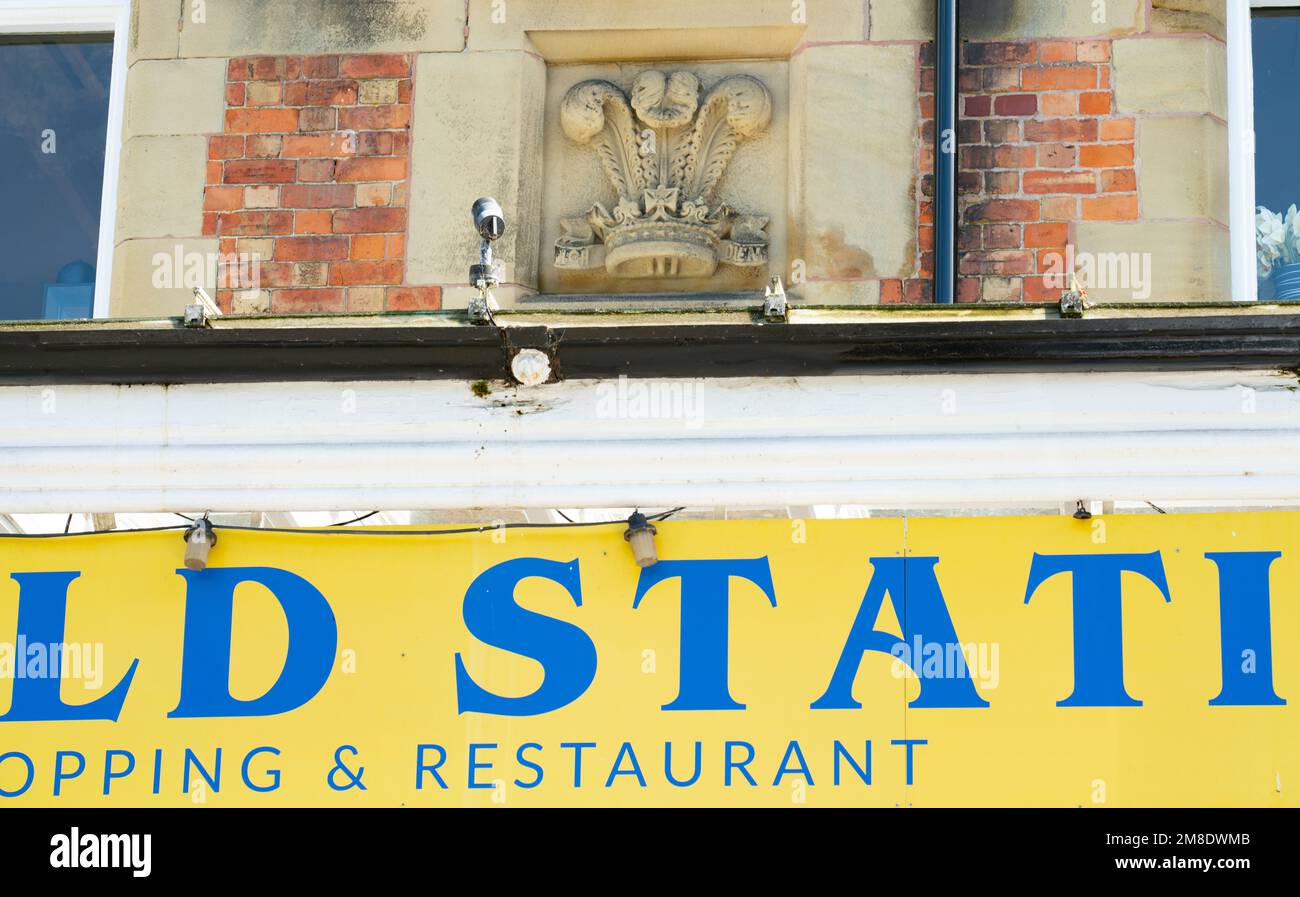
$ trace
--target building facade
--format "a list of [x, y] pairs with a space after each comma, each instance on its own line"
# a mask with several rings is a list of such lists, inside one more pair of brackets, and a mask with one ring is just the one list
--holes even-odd
[[[701, 521], [1025, 515], [1101, 518], [1282, 510], [1300, 503], [1300, 314], [1300, 179], [1291, 160], [1300, 5], [1269, 0], [752, 0], [629, 2], [622, 0], [0, 0], [0, 69], [14, 86], [1, 101], [0, 182], [10, 187], [0, 295], [0, 528], [12, 536], [176, 525], [178, 515], [271, 530], [344, 524], [507, 526], [623, 520], [638, 507]], [[1293, 804], [1292, 792], [1253, 790], [1232, 780], [1215, 801]], [[1122, 802], [1194, 802], [1192, 795], [1135, 789]], [[999, 802], [987, 793], [938, 791], [935, 801]], [[1295, 681], [1294, 654], [1278, 652], [1279, 683]], [[1033, 791], [1010, 791], [1004, 802], [1036, 802]]]

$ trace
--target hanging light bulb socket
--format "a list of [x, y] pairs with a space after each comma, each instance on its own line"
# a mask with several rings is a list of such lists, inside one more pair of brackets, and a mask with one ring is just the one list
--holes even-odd
[[637, 511], [628, 518], [628, 527], [623, 536], [630, 545], [635, 561], [639, 567], [644, 568], [652, 566], [657, 563], [659, 559], [655, 542], [657, 530], [643, 513]]
[[184, 565], [187, 569], [198, 572], [207, 569], [210, 550], [216, 544], [217, 536], [208, 516], [206, 514], [183, 532], [186, 545], [184, 560]]

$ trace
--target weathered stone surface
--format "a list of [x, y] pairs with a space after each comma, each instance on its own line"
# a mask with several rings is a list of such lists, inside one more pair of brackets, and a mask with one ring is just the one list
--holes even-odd
[[798, 4], [785, 0], [658, 0], [652, 3], [613, 3], [606, 0], [509, 0], [504, 4], [490, 0], [469, 0], [469, 49], [521, 49], [530, 43], [550, 61], [581, 62], [785, 57], [801, 41], [861, 41], [867, 32], [864, 0], [810, 0]]
[[[182, 259], [200, 257], [206, 260], [218, 253], [218, 240], [205, 238], [159, 239], [128, 240], [115, 247], [110, 294], [110, 316], [118, 318], [180, 317], [183, 313], [185, 306], [194, 302], [192, 291], [172, 270], [178, 250]], [[214, 284], [209, 284], [206, 288], [210, 295], [215, 295]], [[160, 263], [163, 256], [168, 260]]]
[[169, 59], [178, 56], [181, 10], [184, 0], [135, 0], [132, 7], [128, 45], [128, 64], [141, 59]]
[[[1107, 0], [1103, 3], [1094, 3], [1089, 0], [1070, 0], [1066, 2], [1046, 2], [1042, 0], [964, 0], [960, 5], [960, 34], [965, 41], [989, 41], [1047, 37], [1078, 37], [1132, 34], [1143, 31], [1145, 0]], [[897, 0], [877, 0], [872, 8], [891, 3]]]
[[423, 284], [456, 284], [467, 280], [469, 267], [478, 260], [478, 239], [470, 217], [471, 204], [480, 196], [495, 196], [508, 217], [506, 234], [495, 245], [496, 257], [505, 263], [507, 280], [535, 287], [538, 273], [543, 97], [546, 80], [545, 64], [535, 57], [518, 51], [451, 55], [425, 54], [417, 62], [416, 84], [437, 86], [416, 91], [412, 138], [412, 172], [408, 255], [408, 281]]
[[1140, 158], [1151, 162], [1140, 167], [1139, 186], [1142, 212], [1145, 218], [1205, 217], [1228, 225], [1228, 136], [1225, 124], [1207, 116], [1188, 117], [1153, 117], [1142, 121], [1138, 149]]
[[1225, 0], [1153, 0], [1151, 26], [1153, 31], [1162, 32], [1203, 32], [1211, 34], [1226, 41]]
[[1226, 53], [1223, 45], [1206, 37], [1187, 38], [1135, 38], [1114, 41], [1113, 51], [1117, 110], [1122, 113], [1208, 113], [1227, 119], [1226, 80]]
[[[1227, 301], [1230, 297], [1230, 249], [1227, 229], [1215, 223], [1143, 221], [1130, 223], [1102, 222], [1080, 222], [1076, 227], [1077, 252], [1137, 254], [1140, 259], [1149, 258], [1150, 296], [1145, 301], [1160, 302]], [[1125, 287], [1091, 288], [1090, 300], [1104, 302], [1136, 301], [1136, 283]]]
[[916, 261], [915, 202], [914, 192], [918, 119], [914, 48], [906, 46], [858, 46], [813, 47], [801, 54], [792, 67], [794, 178], [797, 199], [792, 214], [794, 223], [793, 256], [805, 263], [808, 280], [913, 276]]
[[207, 154], [207, 139], [200, 136], [142, 136], [130, 139], [124, 144], [119, 182], [116, 237], [117, 241], [146, 237], [195, 237], [201, 233]]
[[127, 82], [124, 131], [124, 137], [167, 135], [194, 135], [215, 133], [222, 131], [225, 100], [226, 61], [219, 59], [193, 59], [189, 60], [143, 60], [130, 67]]
[[257, 0], [209, 0], [204, 5], [204, 21], [195, 21], [194, 0], [186, 0], [180, 43], [181, 57], [208, 56], [278, 55], [292, 53], [362, 53], [460, 51], [464, 45], [464, 0]]

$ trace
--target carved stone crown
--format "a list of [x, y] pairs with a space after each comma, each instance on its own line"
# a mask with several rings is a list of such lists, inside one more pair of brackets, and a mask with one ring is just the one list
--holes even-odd
[[635, 78], [630, 98], [609, 81], [591, 80], [576, 84], [563, 99], [560, 112], [562, 129], [571, 140], [594, 149], [619, 198], [612, 213], [598, 202], [585, 217], [560, 221], [564, 232], [556, 244], [555, 266], [564, 269], [604, 268], [617, 277], [706, 277], [712, 275], [720, 262], [741, 266], [761, 266], [767, 262], [767, 217], [739, 214], [725, 204], [714, 203], [714, 191], [741, 141], [764, 133], [772, 118], [772, 98], [767, 88], [753, 76], [737, 75], [724, 79], [701, 96], [701, 81], [693, 73], [649, 70]]

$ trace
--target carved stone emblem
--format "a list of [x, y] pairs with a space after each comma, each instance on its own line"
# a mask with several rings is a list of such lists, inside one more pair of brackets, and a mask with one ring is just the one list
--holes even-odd
[[605, 268], [612, 276], [632, 278], [708, 277], [720, 263], [749, 267], [765, 265], [768, 256], [767, 217], [741, 214], [714, 199], [716, 188], [741, 141], [763, 134], [772, 119], [772, 95], [760, 81], [747, 75], [728, 76], [702, 95], [701, 80], [690, 72], [641, 72], [633, 84], [630, 98], [612, 82], [592, 79], [575, 85], [566, 95], [559, 110], [563, 131], [572, 141], [593, 148], [619, 199], [612, 212], [598, 202], [585, 217], [561, 220], [563, 234], [556, 244], [555, 267], [565, 269]]

